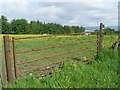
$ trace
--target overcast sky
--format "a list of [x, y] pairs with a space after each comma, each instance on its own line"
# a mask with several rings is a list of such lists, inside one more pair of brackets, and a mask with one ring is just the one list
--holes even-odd
[[63, 25], [67, 25], [92, 26], [98, 26], [100, 22], [106, 23], [104, 24], [107, 26], [117, 26], [118, 24], [118, 2], [119, 0], [82, 0], [35, 0], [37, 1], [31, 0], [8, 0], [7, 2], [3, 1], [0, 2], [1, 10], [0, 14], [3, 15], [7, 16], [9, 20], [12, 20], [13, 18], [17, 19], [18, 18], [24, 18], [28, 20], [29, 21], [34, 20], [38, 20], [42, 22], [55, 22]]

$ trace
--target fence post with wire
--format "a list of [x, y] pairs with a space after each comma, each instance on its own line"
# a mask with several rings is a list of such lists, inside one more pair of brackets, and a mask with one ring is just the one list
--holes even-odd
[[100, 27], [99, 36], [100, 34], [99, 39], [99, 51], [101, 51], [104, 46], [104, 31], [105, 25], [102, 23], [100, 23]]
[[6, 66], [7, 78], [8, 82], [13, 82], [12, 68], [11, 58], [10, 53], [10, 43], [9, 36], [5, 36], [3, 37], [4, 39], [4, 48], [5, 58]]
[[[14, 74], [16, 80], [20, 76], [28, 75], [31, 73], [35, 73], [36, 76], [40, 76], [46, 73], [49, 73], [49, 69], [50, 67], [50, 70], [55, 67], [61, 65], [59, 64], [69, 60], [74, 60], [85, 63], [88, 63], [94, 60], [95, 58], [94, 56], [98, 53], [99, 47], [98, 48], [99, 42], [99, 34], [97, 34], [97, 46], [96, 45], [96, 40], [92, 35], [91, 40], [84, 39], [84, 38], [80, 40], [81, 39], [77, 38], [75, 40], [70, 37], [71, 38], [62, 37], [67, 41], [68, 39], [68, 42], [63, 41], [60, 39], [63, 39], [58, 35], [59, 36], [54, 36], [50, 35], [46, 36], [22, 37], [12, 37], [12, 44], [13, 58], [14, 64], [13, 62], [11, 66], [10, 48], [10, 41], [9, 36], [4, 36], [4, 41], [5, 55], [6, 67], [8, 82], [14, 81], [13, 80], [13, 76], [11, 75]], [[47, 41], [51, 39], [51, 41], [49, 45], [48, 44], [44, 45], [45, 44], [41, 45], [41, 43], [46, 42], [44, 41], [49, 42]], [[14, 71], [12, 74], [12, 65], [14, 69]], [[60, 40], [58, 40], [59, 38]], [[97, 49], [95, 48], [97, 47]], [[46, 69], [47, 67], [48, 69]], [[57, 41], [54, 41], [55, 40]]]

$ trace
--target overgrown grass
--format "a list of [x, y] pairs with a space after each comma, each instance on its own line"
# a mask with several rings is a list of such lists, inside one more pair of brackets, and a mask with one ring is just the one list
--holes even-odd
[[118, 86], [118, 76], [117, 72], [118, 68], [118, 56], [117, 51], [113, 51], [109, 49], [104, 49], [98, 56], [94, 62], [88, 64], [84, 64], [74, 60], [68, 61], [62, 64], [60, 68], [57, 70], [55, 71], [58, 71], [50, 76], [47, 76], [43, 78], [37, 78], [33, 76], [27, 76], [26, 78], [18, 80], [16, 83], [10, 84], [7, 86], [10, 88], [117, 88]]
[[[41, 38], [35, 38], [31, 39], [21, 40], [16, 41], [16, 52], [28, 50], [32, 50], [35, 49], [48, 47], [53, 46], [57, 46], [63, 44], [72, 44], [76, 42], [85, 42], [85, 40], [90, 40], [94, 42], [89, 42], [76, 44], [68, 46], [62, 46], [55, 48], [51, 48], [44, 50], [40, 50], [36, 52], [32, 52], [19, 54], [16, 55], [17, 61], [17, 63], [25, 61], [29, 61], [41, 58], [53, 56], [57, 54], [65, 53], [71, 51], [80, 50], [79, 52], [69, 53], [71, 54], [66, 54], [59, 56], [53, 57], [55, 58], [50, 58], [39, 60], [35, 62], [28, 63], [19, 65], [19, 72], [21, 72], [25, 70], [28, 70], [38, 67], [48, 64], [50, 64], [54, 62], [62, 61], [63, 59], [68, 57], [71, 58], [75, 57], [76, 56], [83, 57], [83, 54], [86, 54], [94, 50], [95, 50], [95, 52], [86, 56], [86, 59], [88, 59], [92, 57], [93, 59], [96, 52], [96, 36], [92, 35], [90, 36], [60, 36], [62, 37], [58, 36], [49, 37]], [[43, 71], [37, 70], [31, 73], [33, 74], [33, 73], [37, 75], [38, 74]], [[83, 50], [81, 49], [86, 47], [88, 47], [88, 49], [87, 50]], [[22, 76], [24, 77], [23, 73], [18, 76]], [[12, 42], [11, 44], [11, 53], [12, 51]], [[31, 72], [27, 73], [30, 74]], [[92, 47], [92, 48], [89, 47], [93, 46]], [[11, 56], [13, 56], [12, 54]], [[12, 61], [13, 63], [13, 60]]]
[[[117, 36], [112, 36], [114, 37], [109, 36], [105, 36], [105, 41], [104, 45], [105, 47], [104, 49], [99, 55], [94, 62], [88, 64], [84, 64], [79, 62], [75, 60], [68, 61], [61, 65], [61, 68], [57, 69], [55, 73], [50, 76], [47, 76], [43, 78], [36, 78], [34, 75], [24, 76], [18, 80], [17, 79], [16, 83], [12, 83], [8, 85], [8, 88], [116, 88], [118, 85], [118, 81], [117, 83], [118, 77], [117, 71], [118, 67], [118, 56], [117, 51], [113, 51], [110, 49], [109, 49], [113, 43], [113, 42], [117, 40]], [[16, 43], [17, 47], [17, 51], [28, 50], [32, 48], [34, 48], [33, 49], [46, 47], [51, 45], [55, 45], [60, 43], [64, 43], [67, 44], [67, 43], [80, 41], [85, 39], [90, 40], [96, 40], [96, 36], [90, 36], [75, 36], [57, 37], [49, 38], [26, 40], [19, 41]], [[43, 56], [44, 55], [55, 54], [63, 52], [67, 52], [69, 50], [76, 50], [83, 46], [91, 46], [94, 44], [92, 43], [89, 43], [82, 45], [68, 46], [68, 48], [64, 47], [55, 49], [51, 49], [44, 52], [45, 51], [35, 52], [37, 53], [32, 53], [17, 55], [17, 62], [23, 61], [30, 60], [34, 59], [35, 57], [38, 58]], [[43, 65], [45, 63], [49, 63], [53, 60], [54, 61], [58, 61], [63, 59], [61, 57], [53, 59], [45, 60], [39, 63], [32, 63], [27, 66], [22, 65], [18, 68], [21, 70], [28, 69], [32, 68], [32, 65], [39, 66]], [[83, 50], [82, 49], [81, 53], [75, 53], [71, 55], [68, 55], [72, 57], [74, 56], [78, 56], [84, 53], [87, 53]], [[21, 36], [18, 35], [14, 37], [23, 37], [25, 36]], [[12, 42], [11, 44], [11, 53], [12, 51]], [[12, 62], [13, 64], [13, 60], [12, 58]], [[67, 57], [69, 57], [68, 56], [64, 56]], [[12, 37], [11, 35], [10, 38]], [[41, 54], [42, 52], [42, 56]]]

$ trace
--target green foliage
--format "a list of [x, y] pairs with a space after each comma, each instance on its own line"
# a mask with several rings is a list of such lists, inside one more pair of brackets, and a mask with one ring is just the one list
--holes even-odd
[[98, 30], [93, 30], [95, 31], [91, 33], [93, 34], [97, 34], [98, 32]]
[[11, 30], [11, 24], [10, 24], [5, 16], [1, 16], [2, 24], [2, 33], [4, 34], [5, 33], [6, 34], [11, 33], [12, 28]]
[[110, 28], [105, 28], [104, 30], [104, 34], [107, 35], [115, 34], [115, 30]]
[[18, 20], [13, 19], [11, 22], [12, 28], [12, 33], [20, 34], [24, 34], [28, 33], [28, 24], [26, 20], [24, 19], [16, 19]]
[[[109, 28], [105, 28], [104, 31], [104, 35], [113, 35], [118, 33], [118, 31], [116, 31], [113, 29]], [[97, 34], [98, 30], [93, 30], [95, 31], [91, 34]]]
[[95, 61], [90, 64], [85, 65], [85, 64], [72, 60], [64, 63], [61, 65], [60, 69], [57, 70], [53, 75], [42, 78], [37, 78], [33, 76], [28, 76], [24, 79], [19, 80], [14, 84], [9, 84], [8, 87], [11, 88], [117, 88], [118, 86], [118, 78], [117, 69], [118, 57], [117, 52], [112, 53], [114, 52], [113, 51], [108, 49], [104, 49], [99, 55], [96, 61]]
[[30, 21], [30, 23], [27, 23], [29, 22], [25, 19], [14, 19], [10, 22], [8, 22], [7, 17], [6, 17], [2, 15], [1, 17], [2, 21], [2, 33], [5, 34], [64, 34], [77, 33], [84, 32], [85, 30], [85, 28], [81, 26], [82, 27], [76, 26], [63, 26], [59, 24], [53, 23], [43, 23], [38, 20], [36, 21]]

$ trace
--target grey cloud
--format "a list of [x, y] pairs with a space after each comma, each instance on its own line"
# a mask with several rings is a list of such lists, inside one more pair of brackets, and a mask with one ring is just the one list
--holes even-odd
[[[9, 3], [2, 7], [3, 11], [3, 14], [12, 19], [13, 18], [25, 18], [29, 20], [39, 20], [43, 22], [55, 22], [60, 24], [71, 25], [83, 25], [85, 26], [98, 25], [99, 22], [104, 22], [109, 25], [116, 25], [117, 23], [117, 2], [111, 3], [113, 2], [102, 2], [98, 3], [94, 2], [32, 2], [30, 3], [26, 2], [21, 4], [17, 3]], [[112, 23], [113, 22], [115, 23]]]

